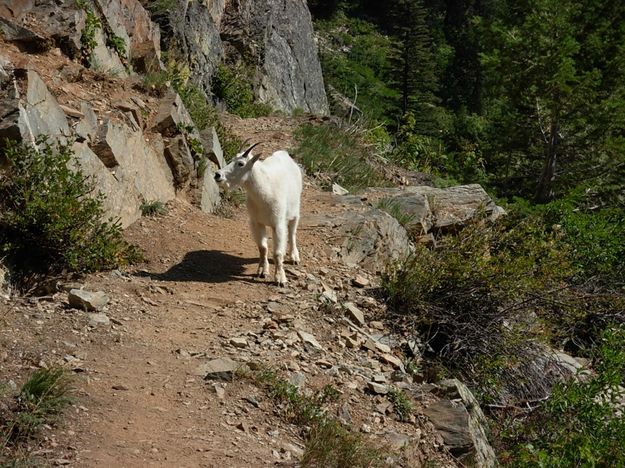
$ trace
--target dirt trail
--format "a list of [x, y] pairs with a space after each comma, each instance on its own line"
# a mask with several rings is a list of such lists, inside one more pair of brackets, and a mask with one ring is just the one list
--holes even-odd
[[[69, 308], [65, 292], [38, 299], [21, 298], [0, 313], [6, 326], [0, 328], [0, 370], [23, 379], [34, 368], [60, 362], [74, 371], [77, 398], [59, 427], [45, 427], [43, 444], [34, 446], [33, 455], [54, 464], [81, 467], [224, 467], [295, 466], [304, 449], [300, 428], [286, 423], [270, 398], [253, 383], [241, 378], [230, 382], [205, 381], [200, 366], [212, 358], [228, 357], [241, 362], [263, 362], [305, 382], [305, 388], [317, 388], [331, 382], [342, 394], [332, 411], [343, 414], [355, 429], [364, 429], [386, 444], [390, 438], [415, 441], [416, 453], [407, 466], [419, 466], [426, 460], [436, 460], [439, 466], [454, 465], [439, 438], [421, 416], [406, 424], [389, 415], [387, 398], [364, 393], [366, 382], [375, 372], [390, 375], [394, 368], [369, 349], [347, 349], [340, 335], [349, 329], [335, 308], [324, 308], [318, 296], [329, 287], [340, 301], [353, 300], [366, 312], [368, 321], [375, 321], [382, 307], [362, 289], [356, 290], [349, 283], [356, 274], [367, 274], [334, 261], [331, 243], [332, 233], [306, 222], [317, 214], [342, 211], [341, 202], [306, 180], [302, 204], [302, 222], [297, 236], [303, 265], [287, 268], [289, 287], [280, 289], [270, 281], [256, 280], [257, 249], [250, 237], [245, 207], [236, 208], [231, 219], [205, 213], [181, 200], [175, 201], [163, 217], [141, 219], [126, 231], [127, 238], [145, 251], [145, 263], [132, 268], [88, 276], [79, 280], [86, 290], [105, 291], [111, 300], [104, 310], [111, 323], [96, 326], [88, 314]], [[228, 123], [244, 139], [263, 141], [262, 152], [292, 147], [291, 134], [297, 122], [280, 118], [237, 120]], [[324, 350], [310, 350], [298, 336], [299, 329], [314, 335]], [[233, 345], [232, 338], [244, 339], [244, 345]]]

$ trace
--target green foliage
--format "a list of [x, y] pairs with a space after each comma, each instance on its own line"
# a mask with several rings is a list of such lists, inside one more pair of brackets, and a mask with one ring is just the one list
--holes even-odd
[[156, 217], [165, 215], [168, 211], [167, 208], [163, 202], [156, 200], [154, 201], [143, 201], [140, 207], [141, 212], [142, 216], [151, 217]]
[[367, 153], [374, 153], [363, 145], [356, 134], [355, 129], [347, 130], [325, 126], [306, 124], [296, 130], [295, 136], [297, 143], [297, 147], [294, 153], [309, 173], [318, 178], [325, 187], [331, 187], [332, 183], [337, 183], [351, 191], [357, 191], [365, 187], [387, 185], [380, 173], [368, 162]]
[[122, 38], [114, 34], [109, 34], [111, 35], [107, 35], [107, 45], [115, 50], [119, 57], [123, 60], [127, 59], [126, 44]]
[[353, 432], [328, 415], [324, 408], [327, 403], [335, 401], [338, 397], [338, 392], [330, 386], [326, 386], [309, 397], [299, 392], [297, 387], [282, 379], [273, 370], [264, 370], [254, 374], [253, 378], [255, 382], [263, 387], [278, 406], [282, 415], [290, 422], [299, 426], [304, 430], [304, 438], [306, 442], [305, 451], [301, 462], [303, 467], [315, 467], [319, 466], [337, 468], [349, 466], [360, 467], [371, 467], [384, 466], [384, 453], [368, 444], [359, 433]]
[[[391, 267], [383, 279], [383, 289], [393, 310], [401, 316], [394, 320], [405, 322], [411, 334], [421, 335], [433, 353], [430, 357], [437, 358], [450, 369], [471, 381], [482, 393], [483, 398], [495, 397], [499, 383], [522, 376], [524, 371], [516, 366], [522, 356], [526, 358], [532, 353], [532, 340], [539, 331], [537, 322], [525, 320], [528, 313], [549, 315], [553, 309], [551, 301], [573, 271], [567, 259], [567, 250], [556, 234], [545, 232], [537, 221], [509, 215], [505, 223], [490, 224], [479, 219], [457, 233], [440, 239], [436, 251], [417, 244], [415, 253], [404, 261]], [[528, 391], [520, 382], [520, 392]]]
[[[196, 127], [200, 131], [208, 127], [215, 127], [222, 148], [226, 157], [233, 157], [239, 150], [243, 142], [222, 123], [216, 109], [210, 104], [200, 88], [189, 81], [190, 73], [189, 68], [176, 51], [172, 50], [166, 53], [167, 71], [146, 74], [143, 78], [143, 86], [146, 91], [163, 94], [169, 84], [179, 94]], [[192, 150], [198, 156], [203, 154], [203, 147], [200, 151], [201, 142], [194, 139], [189, 142]], [[202, 158], [199, 158], [201, 164], [206, 164], [206, 161], [202, 162]], [[187, 129], [187, 134], [191, 130]]]
[[376, 122], [392, 123], [392, 116], [395, 112], [398, 93], [389, 86], [389, 82], [391, 65], [389, 61], [394, 45], [390, 38], [380, 33], [373, 24], [361, 19], [351, 18], [340, 12], [330, 20], [320, 20], [315, 23], [316, 29], [322, 38], [320, 50], [320, 56], [324, 78], [333, 113], [344, 114], [341, 104], [334, 96], [333, 89], [350, 99], [356, 99], [354, 104], [364, 112], [367, 117]]
[[394, 388], [392, 388], [387, 395], [387, 397], [392, 404], [395, 412], [399, 420], [404, 422], [409, 420], [414, 408], [413, 407], [413, 403], [403, 390]]
[[95, 38], [95, 35], [98, 29], [102, 29], [102, 25], [99, 18], [89, 6], [85, 0], [76, 0], [76, 6], [85, 11], [86, 15], [85, 24], [81, 37], [81, 44], [83, 49], [83, 53], [86, 58], [89, 58], [93, 49], [97, 46], [97, 42]]
[[22, 145], [8, 141], [5, 152], [9, 165], [7, 171], [0, 181], [0, 250], [22, 277], [33, 274], [57, 273], [63, 270], [80, 271], [91, 271], [112, 268], [138, 260], [140, 256], [137, 250], [123, 239], [121, 227], [118, 222], [102, 220], [104, 195], [94, 192], [93, 183], [78, 170], [69, 169], [76, 164], [72, 150], [66, 146], [54, 147], [44, 139], [38, 142], [38, 147]]
[[609, 329], [604, 332], [594, 360], [595, 375], [584, 381], [574, 380], [556, 387], [550, 399], [533, 412], [527, 420], [515, 422], [506, 435], [513, 448], [500, 455], [505, 465], [557, 467], [584, 466], [621, 466], [625, 464], [625, 421], [616, 405], [624, 397], [622, 388], [625, 372], [625, 329], [619, 327]]
[[533, 206], [520, 199], [516, 200], [515, 206], [526, 214], [539, 217], [544, 225], [561, 233], [561, 238], [569, 247], [571, 260], [575, 268], [578, 281], [591, 281], [609, 286], [618, 287], [625, 283], [625, 245], [622, 241], [625, 235], [625, 210], [617, 207], [601, 209], [592, 196], [592, 190], [581, 187], [565, 198], [543, 205]]
[[71, 383], [63, 368], [40, 369], [34, 372], [23, 385], [17, 398], [17, 404], [13, 415], [4, 423], [3, 432], [3, 449], [9, 445], [29, 438], [35, 435], [42, 425], [51, 423], [56, 416], [60, 414], [71, 401]]
[[253, 73], [251, 69], [243, 66], [228, 66], [221, 63], [217, 68], [213, 83], [213, 90], [216, 96], [224, 101], [229, 111], [244, 118], [250, 118], [266, 116], [272, 112], [270, 105], [255, 102], [251, 77]]

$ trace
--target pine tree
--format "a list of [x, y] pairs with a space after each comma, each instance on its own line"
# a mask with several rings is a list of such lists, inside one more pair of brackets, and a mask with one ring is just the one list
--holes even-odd
[[[497, 112], [498, 129], [496, 153], [507, 155], [507, 165], [512, 172], [526, 171], [526, 176], [534, 179], [534, 199], [544, 203], [552, 198], [558, 182], [566, 175], [572, 183], [583, 174], [571, 174], [575, 161], [598, 162], [605, 157], [610, 129], [603, 126], [612, 118], [618, 118], [619, 110], [623, 110], [623, 77], [622, 58], [608, 59], [604, 54], [611, 48], [613, 53], [624, 50], [622, 7], [606, 0], [597, 0], [583, 7], [576, 0], [527, 0], [523, 2], [508, 0], [499, 3], [506, 6], [497, 20], [491, 23], [483, 44], [488, 52], [482, 55], [488, 78], [488, 93], [491, 97], [491, 112]], [[607, 25], [616, 26], [620, 33], [610, 34]], [[610, 20], [600, 20], [603, 13]]]
[[435, 93], [438, 89], [438, 83], [437, 68], [432, 51], [432, 40], [427, 21], [427, 11], [424, 6], [422, 0], [392, 0], [390, 8], [391, 25], [393, 23], [393, 32], [398, 41], [396, 55], [394, 59], [394, 72], [396, 84], [401, 96], [400, 108], [403, 114], [411, 113], [415, 116], [416, 130], [423, 134], [434, 134], [436, 130], [434, 108], [439, 103]]

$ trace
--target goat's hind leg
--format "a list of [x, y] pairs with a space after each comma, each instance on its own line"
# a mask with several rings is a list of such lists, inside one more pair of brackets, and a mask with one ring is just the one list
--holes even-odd
[[273, 229], [274, 249], [275, 277], [276, 283], [280, 286], [285, 286], [287, 282], [286, 275], [284, 269], [284, 260], [287, 244], [287, 226], [283, 224], [280, 224]]
[[296, 233], [299, 221], [299, 217], [293, 219], [288, 222], [289, 251], [289, 255], [292, 263], [297, 265], [300, 261], [300, 257], [296, 242]]
[[262, 278], [266, 278], [269, 273], [268, 250], [268, 240], [266, 226], [259, 223], [252, 222], [250, 224], [253, 237], [258, 247], [259, 253], [259, 262], [257, 274], [257, 277]]

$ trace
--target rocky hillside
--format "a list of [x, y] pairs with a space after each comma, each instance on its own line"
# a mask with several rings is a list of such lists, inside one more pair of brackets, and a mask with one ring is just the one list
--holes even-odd
[[[286, 114], [297, 109], [322, 116], [328, 109], [307, 6], [301, 0], [185, 2], [170, 12], [162, 1], [102, 0], [66, 2], [13, 0], [0, 5], [0, 137], [33, 144], [41, 137], [71, 145], [78, 165], [105, 196], [106, 215], [121, 219], [126, 238], [140, 247], [146, 256], [142, 264], [101, 274], [56, 277], [35, 296], [24, 296], [4, 288], [0, 304], [0, 383], [14, 395], [32, 370], [60, 366], [71, 372], [75, 396], [65, 417], [43, 428], [43, 437], [31, 440], [9, 455], [56, 465], [85, 466], [325, 466], [322, 455], [337, 450], [328, 439], [313, 439], [314, 428], [333, 427], [358, 454], [373, 446], [382, 465], [494, 466], [497, 460], [488, 439], [488, 424], [480, 406], [465, 384], [455, 379], [427, 378], [420, 366], [427, 346], [387, 321], [387, 305], [379, 293], [380, 277], [390, 259], [400, 259], [414, 251], [416, 242], [434, 246], [436, 233], [457, 231], [480, 212], [492, 221], [504, 213], [478, 184], [439, 189], [431, 187], [371, 188], [358, 195], [327, 193], [306, 177], [301, 234], [302, 265], [288, 268], [289, 288], [254, 279], [256, 248], [249, 237], [245, 209], [236, 205], [230, 219], [217, 212], [222, 201], [212, 173], [226, 163], [219, 134], [227, 127], [229, 137], [262, 141], [262, 152], [291, 146], [295, 127], [317, 118], [276, 116], [244, 120], [209, 109], [199, 125], [196, 110], [185, 99], [186, 80], [155, 82], [146, 78], [169, 72], [161, 51], [162, 39], [177, 44], [193, 81], [209, 97], [215, 69], [222, 63], [251, 63], [257, 99]], [[580, 365], [573, 358], [545, 349], [532, 372], [572, 375]], [[381, 198], [401, 207], [410, 217], [404, 224], [377, 207]], [[167, 204], [168, 213], [157, 218], [142, 218], [142, 204], [156, 201]], [[304, 400], [320, 405], [313, 418], [293, 417]], [[284, 384], [268, 383], [262, 369], [272, 369]], [[2, 419], [14, 409], [6, 399], [0, 403]], [[314, 398], [324, 391], [333, 396], [326, 401]]]

